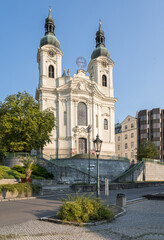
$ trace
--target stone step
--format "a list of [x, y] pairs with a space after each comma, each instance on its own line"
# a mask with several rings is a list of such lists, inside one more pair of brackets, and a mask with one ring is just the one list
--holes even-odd
[[66, 194], [73, 193], [73, 190], [71, 189], [42, 189], [42, 194], [45, 195], [51, 195]]

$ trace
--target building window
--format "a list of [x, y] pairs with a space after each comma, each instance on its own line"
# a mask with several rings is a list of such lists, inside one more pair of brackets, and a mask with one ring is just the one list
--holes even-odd
[[160, 132], [153, 132], [153, 138], [158, 137], [160, 137]]
[[129, 148], [128, 147], [128, 144], [126, 142], [125, 144], [125, 149]]
[[120, 145], [118, 145], [118, 150], [120, 150]]
[[135, 127], [134, 126], [133, 122], [132, 124], [131, 122], [131, 128]]
[[79, 103], [78, 104], [77, 111], [78, 121], [78, 125], [85, 126], [87, 126], [87, 107], [85, 103], [81, 102]]
[[147, 116], [145, 115], [140, 117], [141, 121], [145, 121], [147, 118]]
[[130, 121], [130, 118], [128, 118], [128, 121]]
[[120, 141], [120, 136], [118, 136], [118, 141]]
[[67, 125], [67, 113], [68, 112], [64, 111], [64, 125]]
[[108, 130], [108, 120], [106, 119], [104, 119], [104, 129], [107, 130]]
[[107, 86], [107, 79], [106, 75], [103, 75], [102, 78], [102, 86], [108, 87]]
[[131, 148], [134, 148], [134, 142], [131, 142]]
[[131, 138], [135, 137], [134, 136], [134, 133], [131, 133]]
[[49, 67], [49, 78], [54, 78], [54, 68], [51, 64]]
[[126, 124], [125, 126], [125, 130], [129, 129], [128, 128]]
[[96, 115], [96, 128], [98, 128], [98, 115]]
[[126, 139], [128, 139], [128, 135], [126, 133], [125, 138]]
[[153, 119], [159, 119], [160, 118], [160, 114], [153, 114]]
[[160, 141], [154, 141], [154, 143], [158, 148], [160, 145]]
[[153, 128], [160, 128], [160, 123], [153, 123]]
[[126, 152], [125, 154], [125, 158], [128, 158], [128, 154]]
[[131, 158], [134, 158], [134, 152], [131, 152]]

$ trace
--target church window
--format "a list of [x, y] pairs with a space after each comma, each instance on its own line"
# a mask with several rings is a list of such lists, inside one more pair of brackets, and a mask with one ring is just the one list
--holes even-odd
[[51, 64], [49, 67], [49, 78], [54, 78], [54, 68]]
[[106, 75], [102, 75], [102, 86], [107, 87], [107, 79]]
[[78, 118], [78, 125], [85, 126], [87, 126], [87, 107], [85, 103], [81, 102], [79, 104], [78, 102], [77, 112], [78, 110], [77, 114]]
[[66, 127], [67, 123], [67, 113], [68, 112], [64, 111], [64, 124]]
[[96, 115], [96, 128], [98, 128], [98, 115]]
[[106, 119], [104, 119], [104, 129], [107, 130], [108, 130], [108, 120]]

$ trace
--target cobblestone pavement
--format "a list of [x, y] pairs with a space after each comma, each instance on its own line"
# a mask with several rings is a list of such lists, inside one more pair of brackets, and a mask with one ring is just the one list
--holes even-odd
[[25, 223], [1, 227], [0, 232], [0, 239], [6, 240], [4, 239], [33, 240], [79, 240], [107, 240], [105, 239], [112, 240], [164, 240], [164, 201], [140, 201], [127, 206], [127, 212], [125, 215], [118, 218], [111, 223], [108, 223], [96, 226], [84, 227], [79, 227], [64, 225], [56, 224], [47, 222], [37, 221], [29, 221]]

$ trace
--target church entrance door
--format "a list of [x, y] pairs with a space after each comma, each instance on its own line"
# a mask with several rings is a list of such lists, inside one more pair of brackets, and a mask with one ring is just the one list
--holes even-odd
[[79, 138], [79, 154], [83, 154], [87, 153], [87, 140], [84, 138]]

